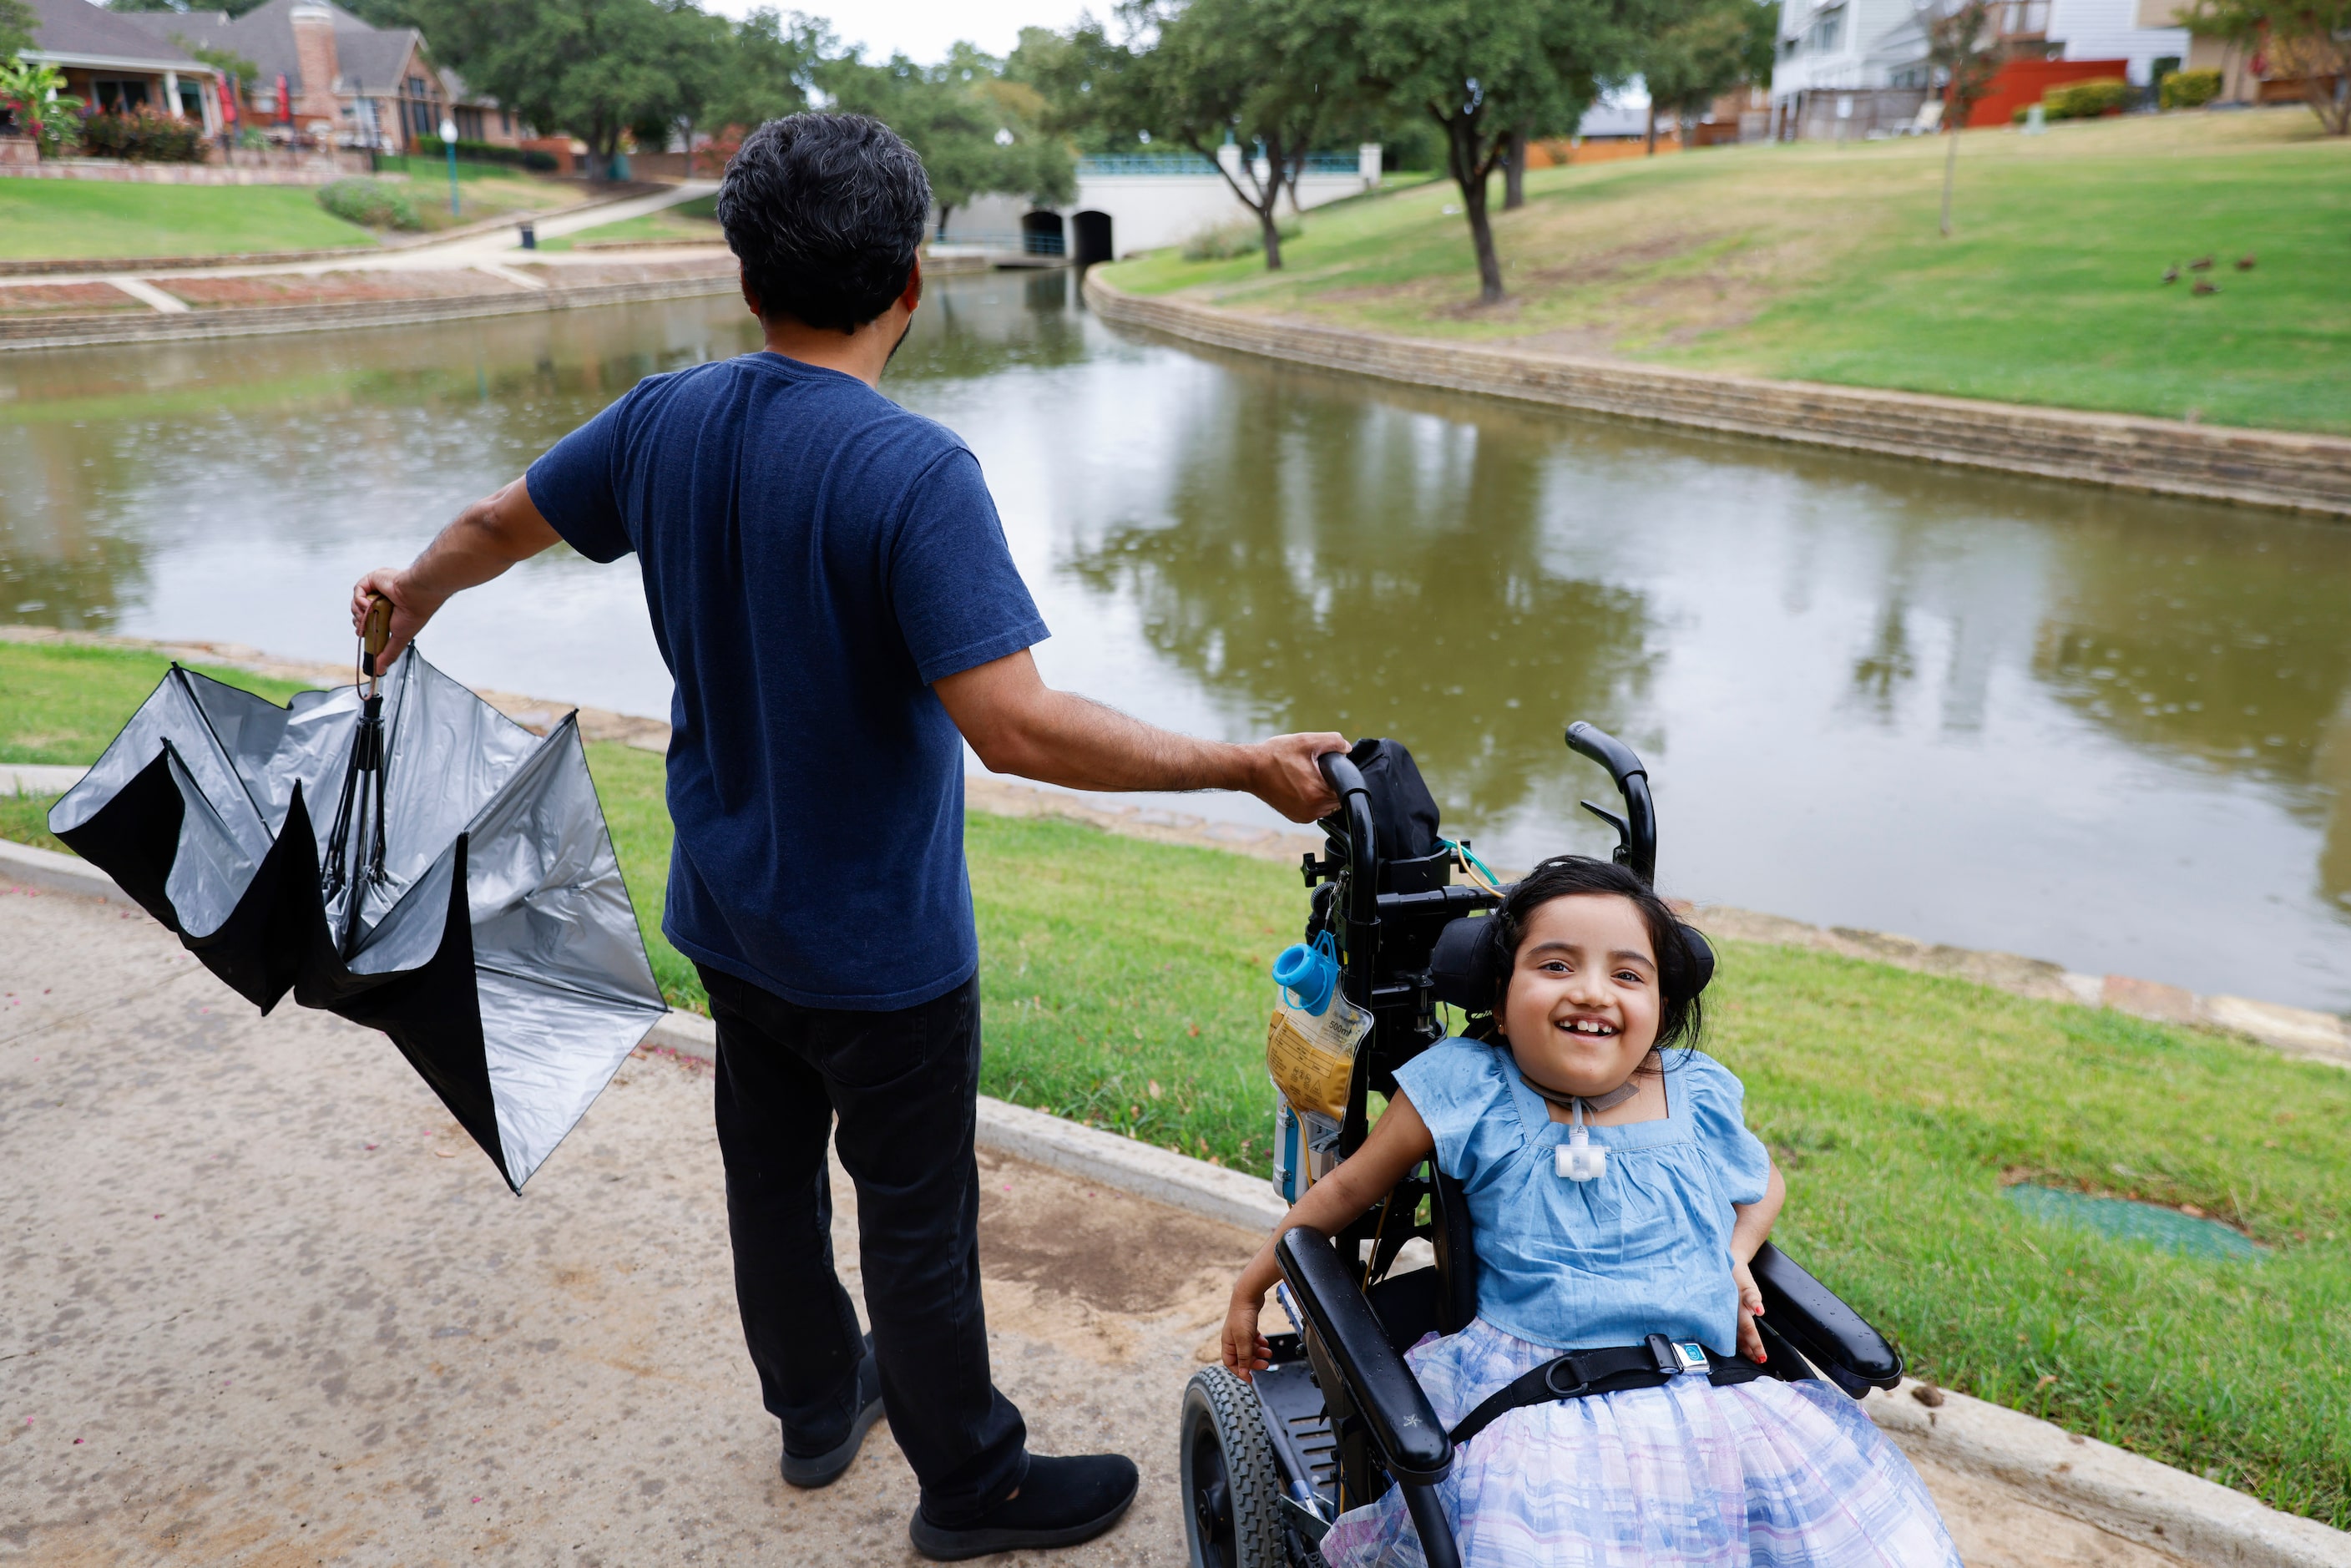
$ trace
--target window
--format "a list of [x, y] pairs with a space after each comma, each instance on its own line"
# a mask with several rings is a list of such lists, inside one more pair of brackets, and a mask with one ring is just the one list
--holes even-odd
[[150, 102], [149, 82], [142, 78], [96, 78], [93, 83], [93, 89], [100, 112], [130, 112], [147, 108]]
[[1823, 9], [1816, 16], [1807, 31], [1804, 42], [1807, 52], [1821, 53], [1835, 52], [1841, 47], [1845, 8], [1841, 5]]

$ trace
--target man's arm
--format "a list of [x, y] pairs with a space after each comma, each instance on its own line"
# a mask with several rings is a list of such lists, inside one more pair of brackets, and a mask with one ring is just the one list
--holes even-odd
[[1029, 651], [1025, 650], [937, 680], [933, 688], [972, 748], [989, 769], [1071, 788], [1100, 790], [1233, 789], [1253, 793], [1293, 821], [1309, 822], [1336, 808], [1336, 800], [1315, 762], [1319, 755], [1348, 749], [1348, 740], [1334, 733], [1286, 735], [1247, 746], [1202, 740], [1162, 729], [1093, 701], [1045, 686]]
[[447, 599], [461, 591], [487, 581], [559, 541], [559, 535], [537, 509], [523, 478], [517, 478], [500, 490], [465, 507], [406, 569], [380, 568], [369, 572], [354, 586], [351, 609], [355, 632], [363, 624], [369, 599], [380, 596], [393, 603], [391, 634], [379, 666], [387, 668]]

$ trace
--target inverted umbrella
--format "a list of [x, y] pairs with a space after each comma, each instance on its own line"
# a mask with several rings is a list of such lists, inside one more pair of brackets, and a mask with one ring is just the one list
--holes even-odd
[[299, 693], [287, 707], [175, 665], [84, 779], [52, 808], [50, 831], [109, 874], [227, 985], [267, 1012], [286, 995], [386, 1033], [517, 1193], [664, 1011], [589, 772], [574, 715], [543, 738], [515, 724], [409, 649], [381, 679], [331, 690]]

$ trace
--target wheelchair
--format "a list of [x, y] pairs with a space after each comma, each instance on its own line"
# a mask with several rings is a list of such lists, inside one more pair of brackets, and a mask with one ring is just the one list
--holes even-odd
[[[1458, 1552], [1436, 1490], [1451, 1469], [1454, 1446], [1402, 1354], [1427, 1333], [1456, 1333], [1477, 1314], [1475, 1242], [1460, 1186], [1427, 1160], [1338, 1236], [1294, 1228], [1277, 1243], [1280, 1299], [1296, 1331], [1270, 1335], [1270, 1364], [1245, 1381], [1220, 1364], [1196, 1374], [1186, 1389], [1179, 1425], [1179, 1465], [1192, 1568], [1323, 1568], [1318, 1545], [1337, 1516], [1400, 1486], [1429, 1568], [1458, 1568]], [[1492, 1005], [1491, 982], [1472, 963], [1480, 921], [1506, 891], [1483, 872], [1463, 885], [1451, 873], [1478, 864], [1467, 850], [1437, 837], [1437, 810], [1406, 752], [1394, 742], [1368, 741], [1322, 761], [1341, 806], [1322, 821], [1326, 845], [1301, 867], [1313, 900], [1304, 939], [1333, 938], [1344, 997], [1372, 1015], [1373, 1029], [1357, 1051], [1333, 1153], [1343, 1159], [1368, 1134], [1367, 1095], [1395, 1092], [1395, 1069], [1445, 1037], [1438, 1005], [1481, 1014]], [[1904, 1365], [1894, 1347], [1850, 1307], [1768, 1242], [1750, 1263], [1766, 1307], [1757, 1324], [1769, 1355], [1761, 1373], [1793, 1381], [1823, 1375], [1853, 1399], [1898, 1384]], [[1616, 831], [1615, 862], [1653, 881], [1656, 822], [1645, 764], [1630, 747], [1586, 723], [1568, 727], [1566, 745], [1611, 774], [1623, 810], [1582, 803]], [[1397, 1270], [1406, 1256], [1434, 1260]], [[1653, 1336], [1667, 1374], [1664, 1338]]]

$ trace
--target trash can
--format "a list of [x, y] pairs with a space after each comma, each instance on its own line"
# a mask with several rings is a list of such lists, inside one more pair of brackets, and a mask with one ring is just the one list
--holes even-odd
[[522, 248], [528, 250], [536, 250], [536, 236], [535, 223], [526, 219], [519, 224], [520, 244]]

